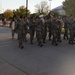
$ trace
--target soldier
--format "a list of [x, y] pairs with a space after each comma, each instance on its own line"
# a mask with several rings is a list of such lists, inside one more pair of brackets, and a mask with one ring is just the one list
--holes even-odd
[[39, 16], [36, 20], [36, 37], [37, 35], [38, 46], [42, 47], [43, 45], [43, 24], [41, 19], [40, 18]]
[[13, 19], [11, 22], [11, 26], [12, 34], [12, 39], [14, 39], [15, 31], [14, 30], [16, 26], [16, 22], [14, 18]]
[[24, 32], [25, 30], [24, 35], [24, 41], [27, 42], [27, 37], [26, 37], [28, 29], [27, 27], [28, 25], [27, 19], [28, 18], [24, 17], [24, 23], [25, 21], [24, 26]]
[[47, 24], [45, 22], [43, 25], [43, 43], [46, 43], [46, 39], [47, 33]]
[[73, 46], [74, 42], [75, 32], [75, 20], [71, 19], [70, 20], [71, 22], [70, 23], [69, 32], [70, 36], [69, 40], [69, 44], [72, 44]]
[[57, 46], [58, 44], [57, 39], [58, 31], [57, 24], [56, 20], [58, 19], [55, 18], [57, 17], [53, 18], [52, 23], [52, 34], [53, 36], [52, 41], [52, 45], [53, 45]]
[[30, 39], [30, 43], [33, 44], [34, 35], [35, 31], [35, 22], [33, 17], [30, 17], [29, 22], [29, 27]]
[[18, 30], [18, 34], [19, 42], [19, 46], [22, 50], [24, 48], [23, 44], [24, 36], [24, 31], [25, 33], [24, 27], [25, 21], [24, 23], [24, 19], [21, 15], [20, 19], [18, 19], [16, 29], [15, 27], [15, 31]]
[[63, 20], [64, 22], [64, 30], [65, 30], [63, 39], [67, 39], [68, 41], [68, 20], [67, 15], [66, 18], [65, 16]]
[[43, 43], [46, 43], [46, 41], [47, 29], [46, 18], [47, 17], [39, 17], [41, 18], [43, 31], [42, 31]]
[[48, 28], [49, 33], [48, 38], [49, 36], [49, 42], [51, 40], [52, 30], [51, 24], [52, 20], [53, 19], [49, 18], [46, 23]]
[[57, 37], [57, 41], [60, 42], [61, 42], [61, 31], [63, 23], [62, 19], [61, 19], [59, 15], [59, 19], [58, 17], [56, 21], [57, 26], [57, 30], [58, 32]]
[[46, 24], [47, 24], [49, 35], [48, 33], [49, 41], [51, 40], [52, 32], [52, 26], [51, 22], [52, 24], [53, 12], [50, 12], [46, 17], [47, 19]]

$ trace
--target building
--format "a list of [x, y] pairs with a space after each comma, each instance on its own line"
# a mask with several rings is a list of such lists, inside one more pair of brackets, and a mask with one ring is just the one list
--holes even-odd
[[54, 12], [58, 12], [60, 15], [66, 15], [66, 13], [64, 9], [62, 7], [62, 5], [57, 7], [51, 10]]

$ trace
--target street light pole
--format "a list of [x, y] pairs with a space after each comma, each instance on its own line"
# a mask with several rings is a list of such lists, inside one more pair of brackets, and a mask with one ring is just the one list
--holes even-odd
[[26, 16], [27, 18], [28, 8], [28, 0], [26, 0]]

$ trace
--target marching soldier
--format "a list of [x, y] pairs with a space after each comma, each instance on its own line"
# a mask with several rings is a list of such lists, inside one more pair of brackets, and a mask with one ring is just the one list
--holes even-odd
[[33, 44], [34, 35], [35, 31], [35, 22], [33, 17], [30, 17], [29, 22], [29, 27], [30, 39], [30, 43]]
[[12, 40], [14, 37], [15, 33], [14, 28], [15, 30], [15, 26], [16, 24], [14, 18], [11, 22], [11, 26], [12, 34]]
[[57, 24], [56, 19], [57, 21], [56, 16], [54, 19], [53, 17], [52, 24], [52, 34], [53, 36], [52, 41], [52, 45], [53, 45], [57, 46], [58, 44], [57, 40], [58, 32]]
[[42, 32], [43, 36], [42, 34], [43, 39], [43, 43], [46, 43], [46, 39], [47, 33], [47, 25], [45, 20], [47, 19], [43, 17], [41, 18], [43, 31]]
[[24, 23], [25, 21], [24, 26], [24, 32], [25, 30], [24, 35], [24, 42], [27, 42], [27, 37], [26, 37], [28, 29], [27, 26], [28, 25], [27, 18], [24, 17]]
[[57, 37], [57, 41], [60, 42], [61, 42], [61, 31], [63, 23], [62, 19], [60, 17], [58, 18], [57, 18], [56, 22], [57, 26], [57, 30], [58, 32]]
[[67, 39], [68, 41], [68, 21], [66, 16], [63, 20], [64, 22], [64, 30], [65, 30], [63, 39]]
[[69, 44], [72, 44], [73, 46], [74, 42], [75, 32], [75, 20], [71, 19], [70, 20], [70, 25], [69, 32], [70, 36], [69, 40]]
[[18, 19], [16, 29], [15, 27], [15, 31], [18, 30], [18, 38], [19, 42], [19, 46], [22, 50], [24, 48], [23, 44], [24, 38], [24, 34], [25, 32], [24, 27], [25, 21], [24, 23], [24, 19], [21, 15], [20, 19]]
[[38, 46], [42, 47], [43, 45], [43, 25], [42, 20], [38, 17], [36, 20], [36, 34], [37, 38]]
[[49, 18], [47, 21], [47, 24], [49, 32], [48, 38], [49, 36], [49, 42], [51, 40], [52, 30], [52, 24], [51, 26], [52, 19]]

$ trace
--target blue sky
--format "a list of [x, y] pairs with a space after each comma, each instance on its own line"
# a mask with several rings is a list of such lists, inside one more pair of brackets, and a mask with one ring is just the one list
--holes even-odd
[[[16, 9], [23, 5], [26, 5], [25, 1], [26, 3], [26, 0], [0, 0], [0, 10], [6, 11], [4, 10], [8, 9], [12, 9], [10, 10]], [[48, 0], [28, 0], [28, 8], [31, 12], [31, 13], [35, 12], [35, 5], [41, 2], [42, 1], [47, 1], [49, 6], [50, 6], [50, 1]], [[61, 3], [66, 0], [52, 0], [51, 3], [51, 9], [52, 9], [63, 4]]]

